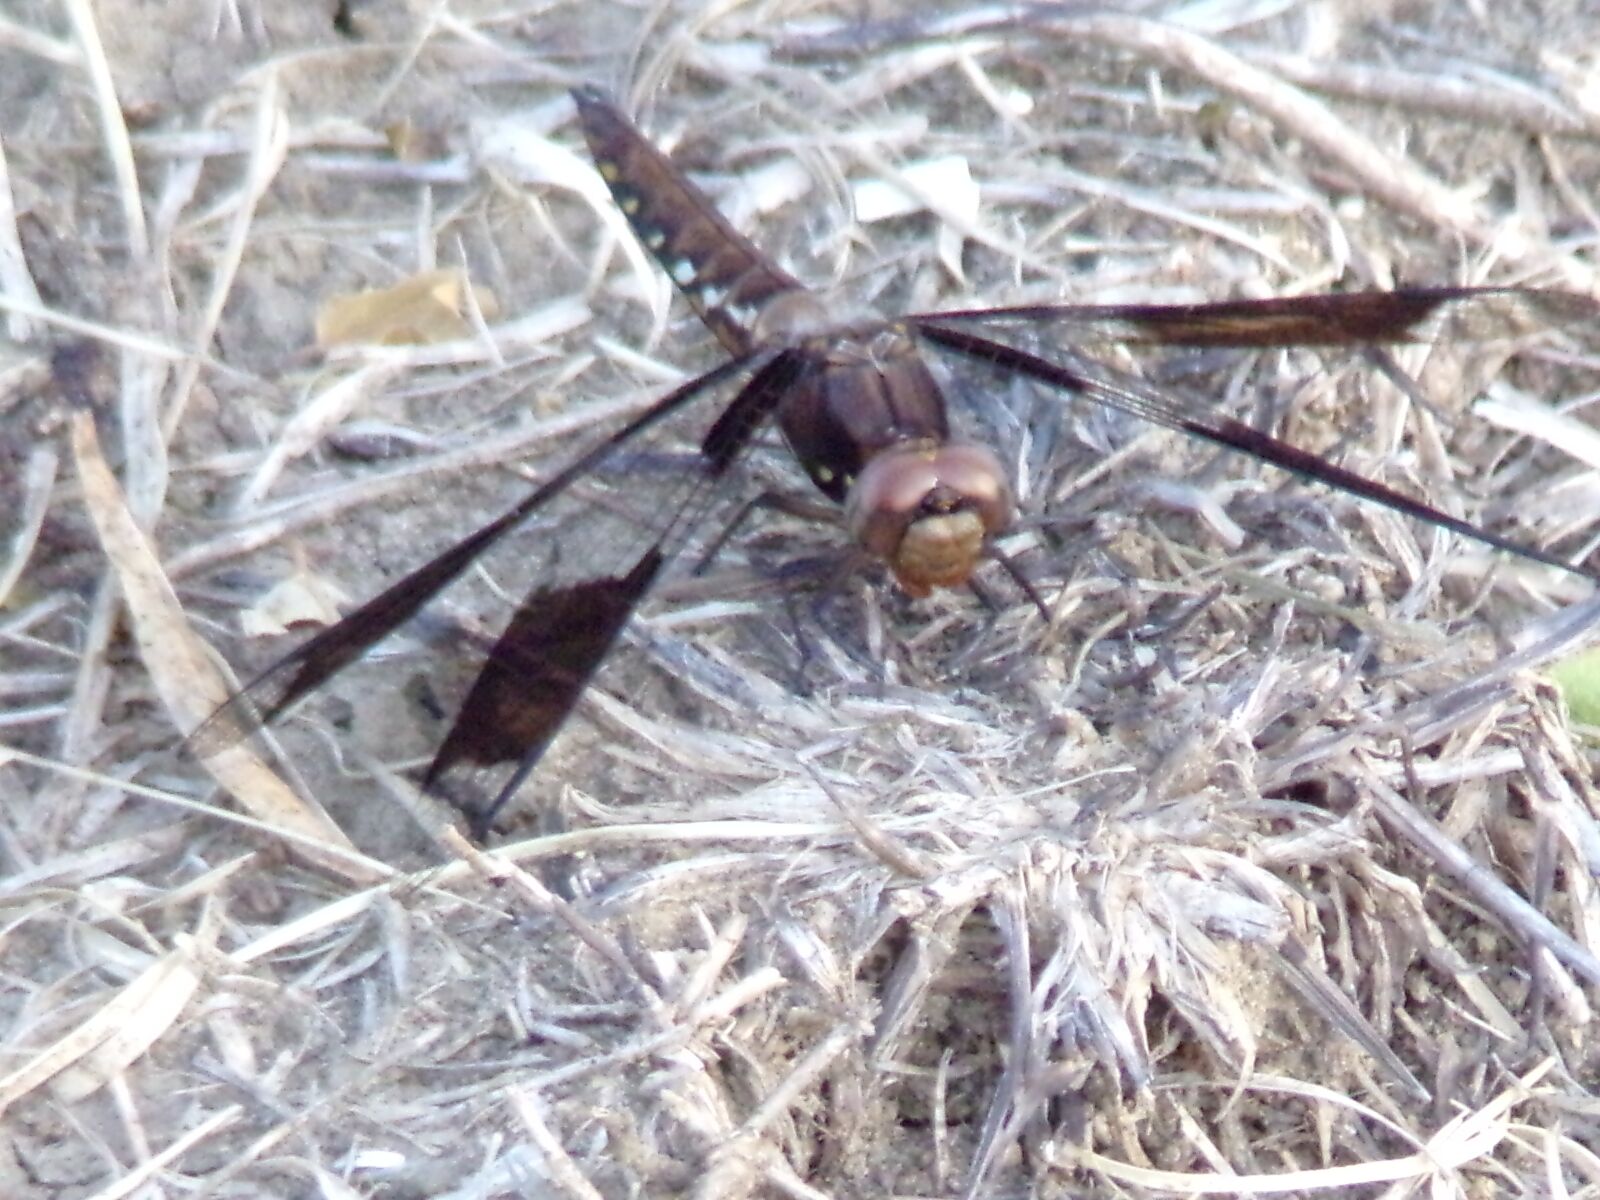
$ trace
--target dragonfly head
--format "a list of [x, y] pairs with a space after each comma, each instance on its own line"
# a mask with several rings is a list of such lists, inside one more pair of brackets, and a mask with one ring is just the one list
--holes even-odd
[[914, 443], [881, 451], [865, 464], [846, 499], [846, 521], [857, 542], [889, 565], [901, 587], [912, 596], [926, 596], [933, 588], [957, 586], [969, 579], [991, 538], [1005, 529], [1012, 521], [1013, 503], [1007, 477], [997, 457], [985, 447], [961, 443], [930, 444]]

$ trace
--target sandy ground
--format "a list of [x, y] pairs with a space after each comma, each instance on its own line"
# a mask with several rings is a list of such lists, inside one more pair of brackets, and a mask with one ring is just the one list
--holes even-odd
[[[896, 310], [1068, 301], [1179, 302], [1402, 284], [1518, 283], [1600, 294], [1600, 15], [1576, 3], [1212, 4], [1069, 16], [1038, 8], [748, 5], [161, 3], [14, 0], [0, 11], [0, 503], [0, 862], [4, 863], [0, 1196], [1144, 1196], [1296, 1189], [1297, 1194], [1584, 1195], [1599, 1189], [1594, 753], [1545, 668], [1594, 638], [1592, 588], [1138, 425], [991, 379], [968, 381], [963, 406], [1017, 472], [1022, 523], [1008, 546], [1053, 610], [1048, 625], [1005, 576], [915, 602], [842, 552], [838, 530], [775, 514], [753, 520], [703, 574], [670, 581], [482, 855], [412, 788], [487, 630], [533, 578], [605, 568], [665, 506], [712, 401], [594, 482], [468, 583], [438, 625], [342, 677], [281, 728], [275, 755], [231, 747], [202, 765], [180, 742], [232, 688], [326, 619], [465, 533], [675, 381], [717, 363], [715, 346], [619, 233], [571, 118], [568, 85], [609, 86], [760, 244], [840, 303]], [[1369, 357], [1187, 355], [1140, 368], [1364, 472], [1509, 534], [1580, 554], [1597, 532], [1587, 403], [1600, 394], [1600, 332], [1590, 324], [1490, 345], [1449, 338], [1398, 352], [1410, 397]], [[315, 332], [332, 299], [450, 269], [470, 274], [478, 304], [423, 308], [428, 345], [323, 347]], [[746, 490], [795, 481], [778, 446], [758, 446]], [[921, 197], [872, 220], [885, 182], [909, 178]]]

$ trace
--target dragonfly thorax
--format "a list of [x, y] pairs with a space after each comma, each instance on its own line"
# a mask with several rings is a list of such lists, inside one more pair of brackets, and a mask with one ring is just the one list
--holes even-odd
[[827, 331], [837, 324], [818, 295], [808, 289], [794, 288], [777, 293], [763, 303], [751, 322], [750, 330], [755, 345], [778, 345], [799, 342]]

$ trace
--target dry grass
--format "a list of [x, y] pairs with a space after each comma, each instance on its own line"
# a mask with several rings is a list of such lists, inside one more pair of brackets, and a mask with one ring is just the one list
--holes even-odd
[[[404, 772], [437, 736], [404, 700], [419, 660], [393, 661], [290, 722], [277, 758], [240, 747], [200, 768], [175, 746], [232, 685], [219, 662], [260, 664], [287, 643], [238, 633], [240, 610], [369, 593], [713, 354], [629, 244], [575, 150], [565, 85], [620, 82], [757, 239], [811, 281], [888, 310], [1064, 298], [1192, 299], [1401, 282], [1536, 282], [1594, 293], [1600, 193], [1599, 23], [1584, 4], [1346, 12], [1333, 3], [1251, 21], [1218, 4], [1188, 31], [1130, 17], [955, 6], [861, 27], [858, 6], [533, 4], [353, 5], [351, 37], [319, 5], [22, 3], [0, 15], [0, 497], [0, 802], [5, 1020], [3, 1196], [831, 1196], [1600, 1194], [1595, 755], [1539, 669], [1589, 638], [1600, 610], [1581, 581], [1490, 558], [1401, 521], [1093, 414], [1046, 414], [1002, 393], [1027, 522], [1012, 544], [1055, 608], [1051, 627], [997, 578], [991, 611], [966, 594], [908, 603], [869, 571], [784, 604], [773, 579], [828, 562], [837, 534], [775, 520], [657, 602], [538, 776], [516, 828], [480, 854], [417, 802]], [[1481, 520], [1579, 548], [1598, 533], [1584, 404], [1600, 389], [1600, 335], [1525, 349], [1439, 345], [1409, 361], [1433, 407], [1419, 408], [1360, 364], [1224, 363], [1236, 402], [1268, 400], [1291, 436]], [[466, 266], [503, 314], [467, 313], [470, 336], [427, 348], [316, 352], [311, 329], [325, 300], [441, 267]], [[910, 215], [853, 226], [850, 188], [964, 162], [983, 204], [943, 185]], [[401, 448], [398, 457], [352, 462], [334, 449]]]

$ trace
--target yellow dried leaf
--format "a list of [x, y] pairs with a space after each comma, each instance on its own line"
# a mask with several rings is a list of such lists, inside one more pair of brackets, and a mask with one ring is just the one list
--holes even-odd
[[489, 320], [498, 315], [498, 300], [490, 290], [472, 287], [464, 271], [457, 268], [444, 268], [420, 273], [389, 287], [334, 296], [325, 302], [316, 319], [316, 340], [323, 349], [350, 344], [429, 344], [469, 338], [474, 330], [466, 315], [468, 290], [477, 309]]

